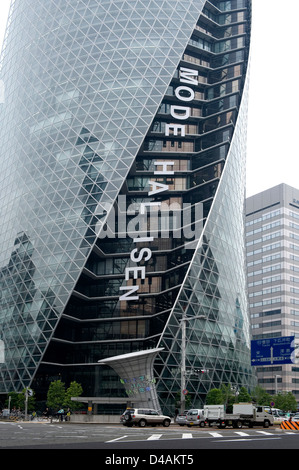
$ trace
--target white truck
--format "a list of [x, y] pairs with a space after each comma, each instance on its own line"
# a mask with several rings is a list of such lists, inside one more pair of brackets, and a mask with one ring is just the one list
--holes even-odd
[[224, 405], [204, 405], [204, 415], [206, 422], [209, 426], [215, 424], [220, 428], [225, 428], [226, 426], [230, 426], [241, 429], [243, 425], [250, 427], [257, 426], [263, 426], [265, 429], [274, 424], [273, 416], [266, 411], [265, 407], [248, 403], [233, 404], [233, 414], [227, 413], [226, 414]]

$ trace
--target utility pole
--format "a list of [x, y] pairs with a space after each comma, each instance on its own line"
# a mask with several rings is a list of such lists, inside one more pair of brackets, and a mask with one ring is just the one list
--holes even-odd
[[33, 395], [33, 391], [27, 387], [26, 386], [25, 393], [25, 421], [29, 420], [28, 419], [28, 397]]
[[181, 412], [182, 414], [185, 410], [185, 404], [186, 400], [185, 396], [186, 390], [186, 318], [185, 313], [181, 321], [182, 336], [181, 351], [181, 395], [180, 406]]
[[28, 419], [28, 390], [26, 387], [25, 392], [25, 421], [29, 420]]
[[275, 375], [275, 393], [277, 396], [278, 392], [278, 385], [277, 387], [278, 383], [277, 378], [281, 378], [281, 375]]

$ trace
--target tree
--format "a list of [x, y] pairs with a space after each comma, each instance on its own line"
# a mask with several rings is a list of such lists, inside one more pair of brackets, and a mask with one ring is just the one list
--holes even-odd
[[286, 392], [288, 393], [280, 393], [274, 396], [273, 397], [273, 401], [275, 404], [275, 408], [278, 408], [284, 411], [297, 411], [297, 402], [295, 396], [290, 392]]
[[251, 402], [252, 400], [252, 399], [249, 393], [245, 387], [241, 387], [237, 399], [239, 403], [242, 402]]
[[[28, 396], [28, 401], [27, 409], [30, 413], [30, 411], [34, 411], [36, 407], [36, 400], [34, 395], [34, 391], [33, 394], [30, 396]], [[26, 389], [23, 389], [21, 393], [19, 394], [20, 408], [24, 409], [25, 407], [25, 399]], [[22, 403], [22, 407], [21, 405]]]
[[[26, 389], [23, 389], [22, 392], [11, 392], [7, 395], [11, 398], [10, 405], [10, 409], [16, 408], [17, 409], [24, 410], [25, 408], [25, 395]], [[28, 411], [35, 411], [36, 401], [34, 394], [33, 395], [28, 397]], [[8, 399], [6, 402], [8, 407]]]
[[81, 408], [82, 404], [81, 402], [72, 401], [70, 397], [78, 397], [82, 394], [83, 390], [82, 385], [76, 382], [76, 381], [72, 381], [74, 382], [71, 382], [69, 387], [66, 391], [63, 403], [63, 406], [67, 408], [72, 408], [73, 410]]
[[[10, 392], [9, 394], [8, 392], [8, 397], [10, 397], [10, 408], [20, 408], [20, 393], [14, 392]], [[7, 408], [8, 406], [9, 400], [7, 398], [6, 403]], [[23, 403], [21, 408], [23, 409], [24, 407], [24, 403]]]
[[211, 389], [207, 394], [206, 399], [206, 404], [209, 405], [219, 405], [224, 403], [224, 400], [223, 395], [221, 390], [214, 388], [215, 389]]
[[226, 412], [229, 413], [233, 412], [232, 411], [233, 404], [234, 404], [236, 400], [235, 393], [233, 390], [231, 385], [229, 383], [228, 385], [222, 384], [221, 387], [221, 389], [224, 401], [223, 402], [226, 408]]
[[252, 399], [249, 393], [245, 387], [241, 387], [238, 395], [236, 395], [234, 388], [230, 385], [222, 384], [221, 389], [212, 389], [207, 393], [206, 400], [206, 405], [216, 405], [225, 404], [227, 412], [232, 412], [232, 407], [234, 403], [239, 402], [251, 402]]
[[61, 409], [64, 403], [66, 391], [65, 393], [65, 385], [61, 380], [57, 380], [55, 381], [50, 383], [49, 389], [47, 395], [47, 406], [55, 410]]
[[[190, 408], [191, 404], [191, 395], [189, 394], [188, 393], [185, 397], [185, 409], [188, 410]], [[179, 390], [176, 394], [175, 399], [175, 406], [177, 409], [180, 405], [181, 401], [181, 393]]]
[[257, 386], [254, 391], [252, 397], [254, 402], [259, 405], [264, 406], [270, 406], [272, 399], [271, 395], [266, 392], [262, 387], [258, 386]]

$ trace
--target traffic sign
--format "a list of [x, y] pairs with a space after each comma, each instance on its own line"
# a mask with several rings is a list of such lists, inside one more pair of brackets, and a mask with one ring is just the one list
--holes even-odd
[[254, 366], [270, 365], [281, 364], [289, 364], [294, 362], [294, 358], [295, 340], [294, 336], [288, 336], [282, 337], [256, 340], [251, 341], [251, 365]]

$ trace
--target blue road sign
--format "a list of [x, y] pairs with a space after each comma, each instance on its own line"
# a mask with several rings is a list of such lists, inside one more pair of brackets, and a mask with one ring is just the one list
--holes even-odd
[[251, 365], [254, 366], [270, 365], [283, 364], [289, 364], [294, 362], [294, 358], [295, 340], [294, 336], [288, 336], [282, 337], [256, 340], [251, 341]]

